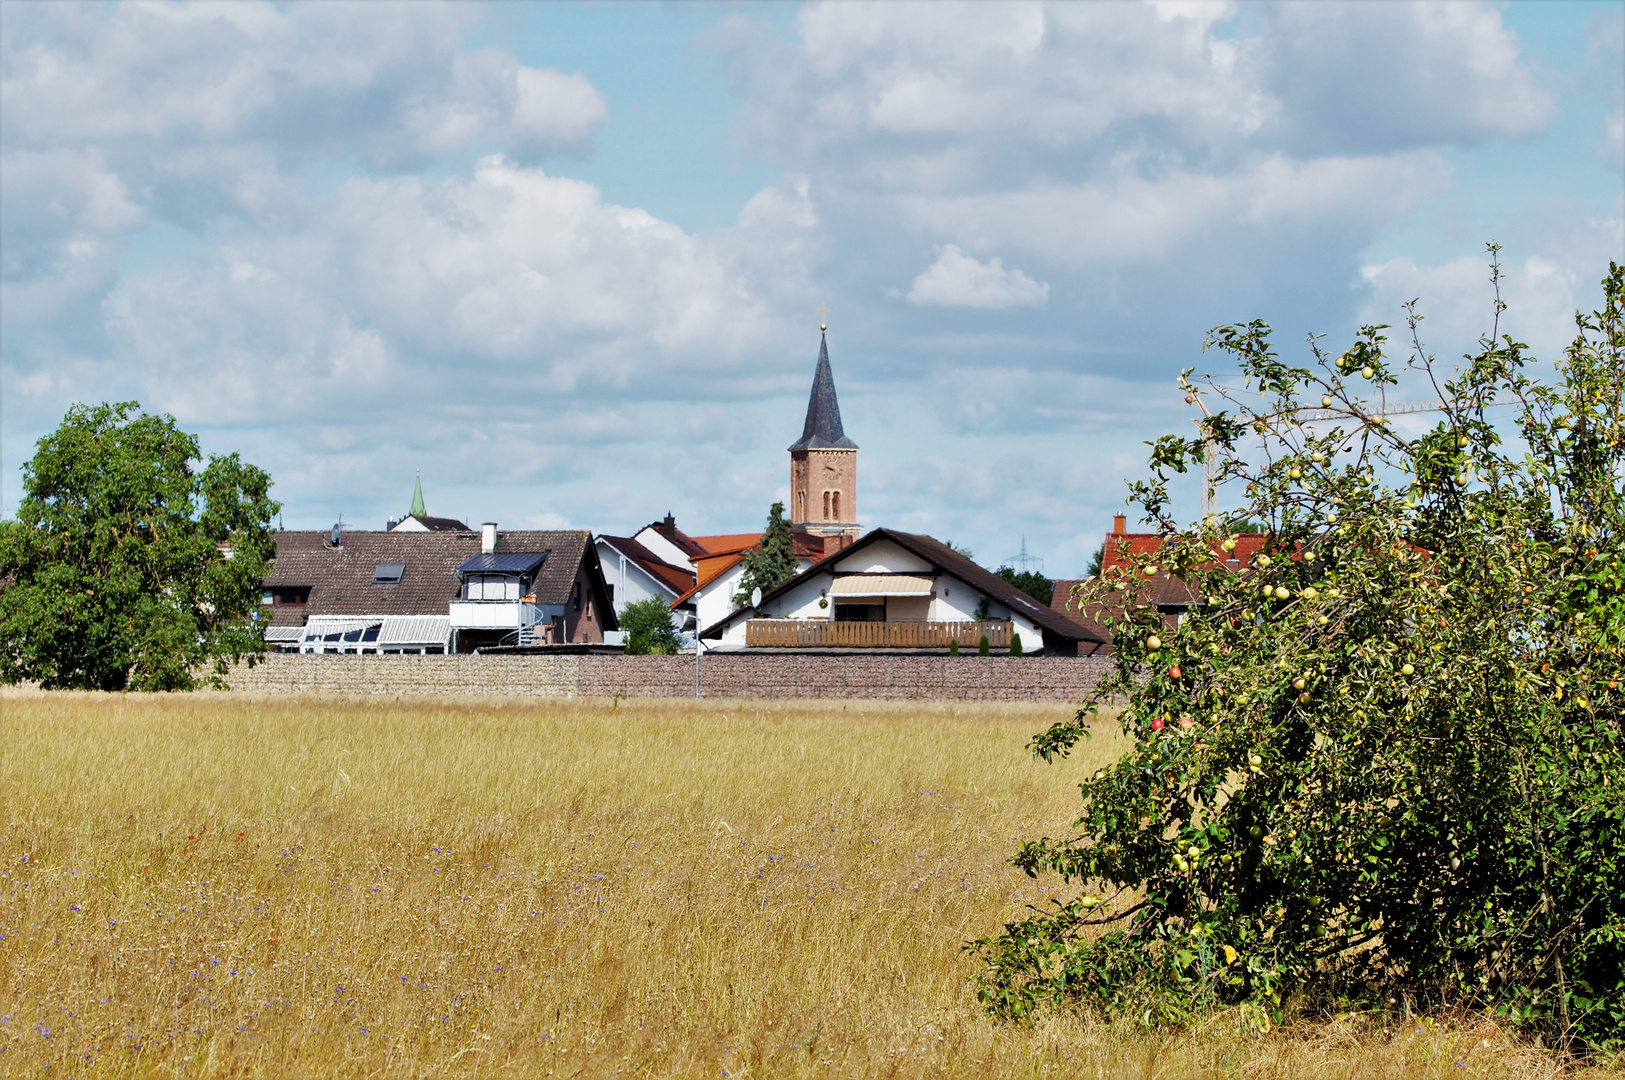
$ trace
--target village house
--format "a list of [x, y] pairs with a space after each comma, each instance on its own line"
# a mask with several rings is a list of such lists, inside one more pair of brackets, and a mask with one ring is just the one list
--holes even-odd
[[261, 616], [269, 623], [265, 639], [280, 651], [311, 653], [467, 653], [494, 647], [599, 643], [619, 626], [592, 536], [586, 530], [502, 531], [489, 522], [478, 531], [431, 530], [351, 531], [278, 531], [276, 560], [265, 582]]
[[975, 650], [984, 635], [994, 651], [1007, 652], [1018, 637], [1022, 653], [1071, 656], [1096, 652], [1106, 640], [1036, 600], [932, 537], [879, 528], [814, 564], [762, 597], [759, 605], [740, 607], [702, 630], [701, 637], [719, 648], [843, 648], [944, 650], [957, 640], [959, 649]]
[[[655, 523], [632, 537], [596, 536], [595, 543], [616, 613], [621, 616], [628, 605], [656, 596], [669, 606], [694, 586], [695, 572], [688, 560], [687, 550], [666, 542], [666, 537], [658, 531], [662, 524], [676, 536], [675, 522], [669, 513], [664, 523]], [[662, 543], [659, 553], [644, 542], [651, 529]]]
[[[1106, 535], [1101, 555], [1101, 576], [1108, 580], [1127, 573], [1137, 559], [1160, 552], [1169, 544], [1186, 542], [1185, 538], [1158, 533], [1128, 533], [1126, 515], [1114, 515], [1112, 530]], [[1124, 610], [1122, 603], [1087, 604], [1075, 592], [1092, 579], [1055, 580], [1051, 608], [1106, 643], [1101, 651], [1110, 652], [1111, 630], [1105, 625], [1108, 618], [1120, 618]], [[1149, 602], [1155, 606], [1165, 628], [1175, 629], [1185, 614], [1201, 604], [1201, 599], [1188, 585], [1159, 568], [1150, 582]], [[1217, 548], [1211, 551], [1217, 565], [1234, 573], [1249, 567], [1268, 539], [1264, 533], [1244, 533], [1236, 535], [1236, 547], [1229, 553]]]

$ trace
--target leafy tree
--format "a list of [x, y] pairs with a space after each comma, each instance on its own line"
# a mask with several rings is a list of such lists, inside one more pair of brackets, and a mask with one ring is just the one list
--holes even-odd
[[764, 594], [793, 577], [797, 572], [792, 531], [785, 517], [783, 502], [775, 502], [771, 507], [766, 528], [758, 546], [744, 555], [740, 587], [732, 599], [737, 608], [750, 604], [753, 589], [760, 587]]
[[672, 623], [670, 606], [657, 595], [629, 604], [619, 618], [619, 626], [627, 633], [626, 650], [627, 655], [671, 655], [677, 652], [680, 642]]
[[1050, 604], [1054, 589], [1053, 581], [1037, 571], [1018, 572], [1006, 565], [996, 570], [996, 575], [1047, 607]]
[[35, 455], [23, 468], [24, 495], [15, 521], [0, 522], [0, 680], [36, 680], [46, 688], [165, 690], [191, 689], [199, 666], [213, 660], [213, 683], [228, 671], [227, 659], [256, 661], [265, 648], [258, 614], [262, 577], [276, 550], [269, 525], [280, 506], [268, 496], [271, 477], [233, 454], [211, 457], [200, 473], [193, 468], [200, 456], [197, 438], [178, 429], [172, 416], [142, 414], [137, 402], [72, 407], [57, 430], [39, 441]]
[[944, 546], [970, 561], [975, 562], [975, 554], [973, 550], [966, 546], [958, 545], [950, 540], [944, 542]]
[[[1047, 761], [1066, 757], [1100, 703], [1121, 694], [1128, 754], [1082, 782], [1082, 814], [1063, 839], [1025, 843], [1012, 861], [1031, 874], [1057, 873], [1079, 892], [981, 942], [983, 1003], [1007, 1015], [1061, 1002], [1160, 1023], [1231, 1005], [1262, 1026], [1281, 1020], [1294, 1001], [1310, 1007], [1355, 999], [1380, 1009], [1427, 1002], [1483, 1005], [1570, 1046], [1620, 1046], [1625, 1034], [1625, 744], [1621, 730], [1625, 555], [1625, 272], [1611, 264], [1602, 311], [1584, 318], [1552, 381], [1531, 378], [1526, 346], [1492, 331], [1438, 395], [1449, 403], [1433, 429], [1413, 439], [1397, 433], [1368, 398], [1397, 383], [1382, 326], [1368, 326], [1335, 358], [1313, 338], [1306, 367], [1281, 361], [1262, 322], [1213, 330], [1208, 343], [1235, 356], [1259, 406], [1229, 398], [1223, 387], [1181, 379], [1185, 391], [1214, 399], [1220, 482], [1246, 489], [1243, 507], [1182, 536], [1167, 513], [1167, 478], [1201, 460], [1202, 441], [1159, 440], [1135, 497], [1169, 542], [1125, 573], [1091, 585], [1091, 598], [1125, 612], [1112, 622], [1115, 669], [1074, 719], [1037, 736], [1032, 748]], [[1205, 602], [1172, 630], [1163, 629], [1147, 588], [1153, 564], [1190, 583]], [[1270, 538], [1254, 564], [1234, 573], [1216, 558], [1248, 519], [1267, 522]], [[1504, 447], [1487, 408], [1500, 401], [1516, 407], [1520, 446]], [[1411, 366], [1436, 379], [1410, 306]], [[1300, 409], [1330, 409], [1331, 424], [1303, 419]]]
[[1086, 577], [1092, 578], [1100, 575], [1102, 571], [1102, 565], [1105, 552], [1105, 541], [1103, 540], [1092, 555], [1086, 569]]

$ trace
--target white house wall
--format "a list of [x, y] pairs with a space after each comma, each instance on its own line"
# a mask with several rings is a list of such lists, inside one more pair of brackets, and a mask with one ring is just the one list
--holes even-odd
[[744, 564], [740, 562], [730, 567], [695, 593], [693, 597], [698, 625], [702, 629], [711, 626], [725, 618], [734, 610], [733, 595], [737, 591], [744, 574]]
[[[971, 621], [985, 595], [950, 574], [940, 573], [930, 598], [888, 598], [888, 618], [928, 618], [935, 621]], [[762, 606], [762, 616], [798, 619], [830, 619], [833, 615], [833, 600], [830, 607], [818, 607], [834, 580], [831, 571], [826, 570], [809, 578]], [[989, 617], [996, 620], [1010, 619], [1013, 634], [1020, 636], [1024, 652], [1033, 653], [1043, 646], [1042, 630], [1029, 619], [999, 602], [988, 599]], [[886, 547], [904, 557], [882, 561], [864, 560], [864, 572], [887, 573], [930, 573], [934, 567], [896, 545], [876, 544], [877, 548]], [[746, 644], [746, 624], [752, 613], [742, 610], [734, 616], [724, 630], [719, 645], [743, 648]], [[898, 601], [917, 603], [925, 615], [900, 614]], [[701, 627], [715, 625], [732, 611], [731, 604], [712, 618], [701, 620]], [[731, 598], [733, 587], [725, 595]]]
[[636, 534], [632, 539], [643, 546], [662, 561], [680, 567], [690, 563], [690, 555], [670, 540], [654, 526], [647, 526]]
[[840, 573], [930, 573], [934, 568], [932, 564], [889, 540], [880, 540], [835, 563], [833, 568]]
[[657, 596], [668, 603], [677, 595], [635, 561], [624, 556], [607, 542], [599, 541], [596, 546], [606, 581], [615, 586], [614, 610], [619, 617], [629, 604]]

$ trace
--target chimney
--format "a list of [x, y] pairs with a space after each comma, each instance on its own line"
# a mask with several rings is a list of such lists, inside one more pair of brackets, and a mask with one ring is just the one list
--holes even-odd
[[1114, 535], [1121, 535], [1126, 533], [1126, 515], [1120, 514], [1114, 516], [1113, 521], [1113, 529], [1112, 531]]
[[493, 522], [486, 522], [481, 525], [481, 550], [483, 554], [490, 554], [494, 552], [497, 536], [497, 524]]
[[668, 540], [675, 543], [677, 538], [674, 516], [668, 511], [668, 512], [659, 528], [659, 532]]

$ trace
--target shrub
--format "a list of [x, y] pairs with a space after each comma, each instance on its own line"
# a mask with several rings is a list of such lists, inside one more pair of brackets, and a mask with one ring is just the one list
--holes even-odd
[[956, 637], [949, 640], [948, 653], [950, 657], [957, 657], [960, 653], [960, 644], [958, 638]]
[[990, 655], [990, 642], [987, 634], [982, 634], [979, 639], [978, 646], [978, 655], [983, 657]]
[[[1067, 756], [1101, 701], [1121, 694], [1129, 753], [1082, 783], [1082, 814], [1065, 839], [1026, 842], [1012, 860], [1030, 874], [1057, 873], [1080, 891], [974, 945], [985, 960], [982, 1002], [1007, 1016], [1062, 1002], [1159, 1024], [1233, 1004], [1261, 1025], [1280, 1020], [1295, 1000], [1310, 1007], [1352, 1000], [1381, 1007], [1412, 1001], [1488, 1006], [1529, 1030], [1576, 1047], [1620, 1046], [1625, 1024], [1625, 817], [1620, 646], [1625, 645], [1625, 382], [1624, 273], [1611, 264], [1602, 312], [1578, 320], [1579, 334], [1547, 384], [1526, 375], [1526, 346], [1492, 332], [1443, 390], [1444, 419], [1416, 439], [1400, 436], [1359, 391], [1397, 383], [1381, 326], [1366, 327], [1335, 359], [1312, 338], [1310, 367], [1279, 361], [1264, 323], [1215, 329], [1208, 342], [1238, 358], [1248, 388], [1266, 395], [1256, 407], [1233, 401], [1222, 387], [1181, 379], [1185, 392], [1229, 406], [1208, 419], [1221, 483], [1246, 489], [1242, 507], [1179, 536], [1167, 512], [1167, 479], [1204, 455], [1203, 440], [1160, 439], [1134, 498], [1169, 542], [1122, 574], [1089, 584], [1086, 602], [1113, 602], [1114, 671], [1074, 719], [1037, 736], [1032, 749], [1046, 760]], [[1164, 630], [1148, 591], [1153, 560], [1204, 599], [1175, 630]], [[1253, 566], [1228, 572], [1215, 555], [1249, 518], [1267, 522], [1269, 540]], [[1523, 445], [1504, 448], [1486, 407], [1513, 403]], [[1414, 367], [1435, 374], [1409, 308]], [[1299, 410], [1329, 411], [1329, 426]]]
[[1019, 657], [1024, 655], [1023, 643], [1020, 634], [1013, 631], [1011, 637], [1009, 649], [1009, 655], [1015, 657]]
[[679, 648], [679, 638], [672, 625], [670, 608], [659, 596], [653, 596], [628, 605], [619, 618], [619, 625], [626, 634], [626, 653], [630, 655], [672, 655]]

